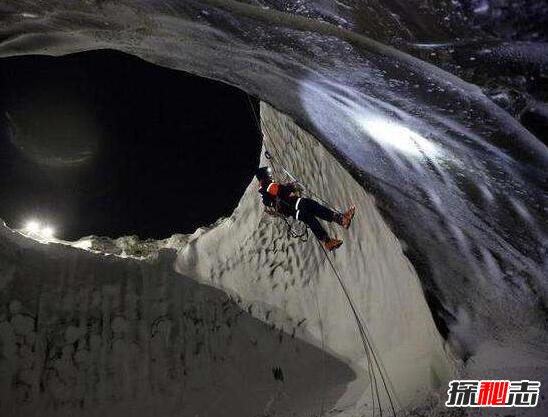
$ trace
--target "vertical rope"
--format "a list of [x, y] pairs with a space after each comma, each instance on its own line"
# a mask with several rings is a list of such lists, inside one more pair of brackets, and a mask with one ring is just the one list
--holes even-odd
[[[320, 196], [300, 181], [290, 172], [286, 169], [277, 156], [272, 154], [266, 144], [264, 144], [265, 152], [265, 157], [270, 161], [277, 165], [290, 180], [294, 182], [300, 186], [306, 193], [312, 196], [317, 200], [321, 202], [326, 206], [330, 208], [334, 211], [340, 214], [345, 210], [335, 207]], [[254, 117], [258, 130], [262, 134], [261, 124], [257, 115], [254, 108], [253, 104], [249, 95], [247, 95], [248, 100], [251, 108], [251, 111]], [[272, 142], [269, 133], [267, 129], [265, 129], [264, 132], [269, 140]]]
[[[318, 239], [318, 242], [327, 259], [332, 270], [338, 281], [352, 311], [359, 331], [365, 353], [368, 359], [373, 358], [372, 362], [376, 367], [380, 377], [388, 400], [389, 400], [392, 416], [396, 417], [396, 412], [394, 402], [398, 402], [398, 407], [401, 409], [393, 386], [389, 380], [388, 375], [385, 376], [386, 371], [380, 362], [373, 347], [368, 334], [367, 328], [360, 318], [356, 307], [342, 278], [335, 267], [326, 250]], [[383, 416], [382, 407], [378, 390], [376, 388], [376, 395], [379, 407], [380, 415]], [[375, 372], [373, 372], [373, 379], [376, 380]], [[387, 386], [390, 384], [391, 389]], [[393, 393], [390, 392], [392, 388]]]

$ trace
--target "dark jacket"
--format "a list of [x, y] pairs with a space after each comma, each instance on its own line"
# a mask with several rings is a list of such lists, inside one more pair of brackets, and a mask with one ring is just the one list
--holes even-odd
[[272, 181], [263, 181], [260, 185], [259, 192], [262, 197], [263, 204], [267, 207], [275, 209], [277, 212], [286, 216], [290, 216], [295, 217], [296, 211], [296, 203], [299, 198], [296, 194], [295, 196], [296, 188], [293, 184], [282, 184]]

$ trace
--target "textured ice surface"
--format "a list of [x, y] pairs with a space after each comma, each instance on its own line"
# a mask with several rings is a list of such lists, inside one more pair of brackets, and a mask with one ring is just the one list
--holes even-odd
[[[338, 235], [346, 241], [333, 257], [334, 263], [349, 287], [362, 317], [368, 327], [377, 352], [393, 384], [399, 400], [404, 405], [419, 404], [427, 398], [431, 390], [443, 387], [455, 370], [451, 354], [445, 350], [442, 339], [437, 332], [423, 295], [415, 270], [404, 255], [400, 244], [383, 220], [375, 206], [375, 202], [314, 138], [295, 125], [292, 120], [263, 104], [262, 115], [266, 146], [274, 157], [324, 198], [339, 208], [351, 201], [360, 208], [348, 233], [332, 225], [330, 232]], [[283, 309], [292, 317], [307, 317], [302, 326], [312, 338], [308, 340], [349, 361], [358, 377], [339, 402], [341, 411], [348, 406], [348, 415], [368, 415], [372, 413], [369, 383], [366, 370], [368, 365], [351, 310], [316, 240], [312, 237], [305, 243], [287, 237], [284, 223], [262, 213], [262, 208], [257, 206], [257, 184], [251, 184], [231, 218], [204, 233], [198, 232], [179, 253], [175, 269], [184, 274], [238, 294], [245, 299], [254, 301], [260, 317], [273, 306]], [[383, 397], [384, 407], [389, 407]]]
[[277, 415], [305, 415], [319, 408], [320, 399], [326, 409], [331, 409], [355, 374], [347, 363], [305, 341], [297, 322], [282, 310], [271, 307], [273, 319], [253, 317], [253, 304], [204, 285], [174, 271], [175, 249], [164, 249], [143, 260], [89, 252], [58, 243], [44, 244], [27, 238], [2, 226], [0, 232], [0, 415], [5, 416], [106, 416], [240, 416], [262, 415], [275, 408]]

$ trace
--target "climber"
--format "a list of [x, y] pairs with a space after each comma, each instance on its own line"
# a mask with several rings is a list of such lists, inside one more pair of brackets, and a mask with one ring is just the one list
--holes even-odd
[[343, 213], [338, 213], [311, 199], [300, 196], [299, 188], [296, 184], [292, 183], [281, 184], [273, 180], [272, 172], [269, 167], [260, 167], [255, 173], [260, 185], [259, 192], [262, 196], [263, 204], [266, 206], [265, 211], [269, 214], [293, 217], [300, 221], [304, 222], [312, 231], [317, 238], [323, 243], [326, 250], [331, 251], [341, 246], [343, 241], [337, 238], [330, 238], [327, 233], [318, 220], [318, 218], [330, 222], [335, 222], [348, 230], [356, 209], [353, 206]]

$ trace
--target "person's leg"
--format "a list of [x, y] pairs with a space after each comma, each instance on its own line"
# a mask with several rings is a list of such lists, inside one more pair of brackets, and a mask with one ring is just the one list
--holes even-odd
[[331, 251], [337, 249], [342, 245], [343, 241], [337, 238], [330, 238], [325, 230], [320, 223], [316, 217], [306, 212], [302, 213], [299, 209], [296, 214], [296, 218], [304, 222], [312, 231], [318, 240], [322, 243], [324, 247], [327, 251]]
[[328, 239], [328, 234], [317, 219], [312, 215], [307, 212], [302, 211], [298, 210], [296, 214], [296, 219], [301, 221], [305, 223], [319, 240], [323, 242]]
[[348, 229], [355, 213], [355, 208], [353, 205], [343, 213], [336, 212], [312, 199], [306, 198], [300, 198], [296, 204], [296, 209], [306, 213], [309, 215], [317, 217], [323, 220], [336, 223]]
[[307, 198], [301, 198], [297, 201], [296, 206], [297, 210], [308, 215], [312, 217], [314, 216], [326, 221], [332, 222], [338, 220], [338, 213], [335, 212], [327, 207], [324, 206], [314, 200]]

